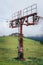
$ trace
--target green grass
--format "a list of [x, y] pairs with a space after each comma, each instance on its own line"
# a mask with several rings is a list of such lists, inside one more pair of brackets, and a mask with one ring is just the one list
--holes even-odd
[[42, 44], [38, 41], [30, 40], [32, 39], [23, 38], [23, 42], [24, 50], [24, 56], [25, 60], [24, 61], [20, 61], [15, 59], [17, 57], [18, 49], [17, 50], [18, 42], [18, 38], [13, 36], [9, 36], [7, 37], [0, 37], [0, 65], [43, 65], [43, 44]]

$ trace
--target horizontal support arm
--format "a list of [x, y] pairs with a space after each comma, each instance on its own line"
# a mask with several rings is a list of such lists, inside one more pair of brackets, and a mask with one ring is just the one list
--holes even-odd
[[27, 26], [31, 25], [34, 25], [34, 23], [29, 23], [27, 24], [22, 24]]

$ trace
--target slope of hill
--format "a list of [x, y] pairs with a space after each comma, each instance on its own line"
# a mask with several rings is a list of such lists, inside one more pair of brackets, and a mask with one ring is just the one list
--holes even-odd
[[33, 40], [34, 40], [38, 41], [43, 42], [43, 36], [38, 37], [40, 36], [30, 36], [32, 37], [27, 37], [29, 38]]
[[15, 36], [16, 37], [12, 36], [8, 36], [6, 37], [0, 37], [0, 65], [43, 65], [43, 45], [40, 44], [40, 42], [29, 39], [25, 38], [23, 38], [24, 52], [24, 56], [25, 60], [23, 61], [15, 60], [15, 59], [18, 55], [17, 56], [18, 50], [17, 48], [18, 44], [18, 38]]

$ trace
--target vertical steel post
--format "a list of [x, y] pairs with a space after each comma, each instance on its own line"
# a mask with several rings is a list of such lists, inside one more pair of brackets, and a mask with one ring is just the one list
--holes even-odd
[[19, 48], [20, 54], [20, 60], [23, 60], [23, 39], [22, 35], [23, 37], [22, 32], [22, 20], [20, 20], [20, 42], [19, 40], [20, 44], [20, 50]]
[[24, 60], [23, 48], [23, 39], [22, 28], [22, 20], [20, 20], [20, 30], [19, 41], [18, 53], [18, 57], [19, 56], [18, 58], [21, 60]]

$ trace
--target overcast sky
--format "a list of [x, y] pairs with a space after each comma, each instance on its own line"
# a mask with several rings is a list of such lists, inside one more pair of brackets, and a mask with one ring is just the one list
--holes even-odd
[[[15, 33], [13, 32], [18, 32], [18, 29], [13, 29], [9, 28], [8, 23], [6, 22], [9, 18], [10, 20], [10, 18], [13, 14], [15, 12], [23, 9], [33, 4], [37, 4], [37, 7], [38, 15], [43, 17], [43, 0], [0, 0], [0, 36], [5, 35], [11, 34], [12, 32]], [[23, 26], [23, 34], [26, 36], [43, 36], [43, 20], [39, 20], [41, 21], [37, 24], [39, 25], [30, 26], [26, 27], [27, 26]]]

